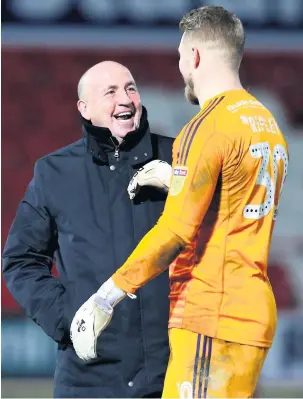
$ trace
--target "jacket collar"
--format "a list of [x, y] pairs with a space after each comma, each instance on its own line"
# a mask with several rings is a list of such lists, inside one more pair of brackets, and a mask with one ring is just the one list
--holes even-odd
[[109, 163], [108, 158], [113, 156], [116, 148], [119, 148], [119, 154], [121, 159], [127, 160], [132, 165], [136, 165], [145, 162], [153, 157], [152, 145], [151, 140], [146, 108], [143, 106], [142, 113], [139, 127], [135, 131], [129, 132], [124, 141], [119, 145], [118, 141], [112, 135], [109, 129], [92, 125], [91, 122], [82, 117], [82, 129], [87, 150], [91, 155], [94, 158], [104, 163]]

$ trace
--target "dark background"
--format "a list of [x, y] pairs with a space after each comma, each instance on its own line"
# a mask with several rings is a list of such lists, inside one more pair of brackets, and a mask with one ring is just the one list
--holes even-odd
[[[269, 274], [274, 289], [279, 310], [279, 326], [275, 342], [265, 365], [257, 394], [264, 397], [303, 397], [303, 319], [302, 315], [303, 303], [303, 209], [303, 170], [302, 165], [303, 143], [303, 0], [282, 1], [278, 0], [230, 1], [157, 0], [150, 1], [134, 0], [50, 0], [46, 1], [26, 0], [2, 0], [2, 247], [17, 206], [32, 175], [35, 159], [80, 138], [81, 132], [76, 106], [76, 86], [81, 75], [92, 65], [107, 59], [118, 61], [129, 67], [138, 83], [143, 102], [147, 106], [152, 128], [170, 136], [175, 136], [181, 128], [199, 109], [184, 102], [183, 83], [178, 70], [177, 48], [180, 37], [177, 25], [183, 13], [202, 4], [221, 4], [237, 12], [244, 22], [247, 30], [247, 48], [241, 70], [243, 84], [273, 111], [288, 141], [291, 159], [270, 255]], [[24, 317], [22, 311], [9, 294], [2, 279], [2, 394], [7, 397], [50, 397], [55, 358], [55, 346], [38, 327]]]

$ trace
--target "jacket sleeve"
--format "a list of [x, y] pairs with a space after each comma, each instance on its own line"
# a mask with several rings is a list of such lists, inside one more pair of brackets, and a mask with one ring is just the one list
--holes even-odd
[[133, 293], [147, 282], [168, 268], [184, 247], [192, 241], [200, 226], [207, 211], [215, 190], [222, 165], [224, 148], [223, 141], [214, 134], [206, 139], [201, 151], [189, 151], [189, 167], [179, 166], [174, 158], [173, 167], [174, 173], [164, 211], [157, 224], [142, 240], [123, 266], [113, 275], [113, 281], [118, 287], [126, 292]]
[[3, 274], [8, 288], [14, 298], [25, 311], [28, 316], [46, 332], [51, 338], [59, 343], [67, 342], [69, 335], [68, 327], [66, 326], [64, 312], [66, 293], [64, 287], [58, 278], [52, 276], [51, 271], [53, 264], [54, 253], [57, 247], [57, 238], [55, 225], [47, 207], [43, 193], [43, 187], [42, 178], [43, 174], [41, 161], [38, 161], [35, 166], [34, 177], [28, 187], [24, 198], [19, 205], [16, 216], [10, 229], [3, 254]]

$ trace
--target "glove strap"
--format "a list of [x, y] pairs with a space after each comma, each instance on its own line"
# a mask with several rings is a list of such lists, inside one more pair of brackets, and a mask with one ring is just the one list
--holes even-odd
[[126, 295], [132, 298], [132, 299], [137, 297], [136, 296], [132, 294], [128, 294], [116, 286], [115, 285], [112, 279], [113, 278], [110, 278], [103, 284], [102, 285], [97, 292], [98, 296], [105, 300], [113, 307], [118, 303], [124, 298], [126, 297]]

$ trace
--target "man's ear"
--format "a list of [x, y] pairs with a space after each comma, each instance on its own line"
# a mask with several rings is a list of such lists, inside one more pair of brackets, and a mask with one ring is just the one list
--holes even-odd
[[199, 66], [200, 64], [200, 53], [198, 49], [198, 48], [194, 47], [196, 48], [192, 48], [193, 65], [196, 70]]
[[90, 120], [90, 117], [86, 102], [82, 100], [78, 100], [77, 105], [77, 107], [83, 118]]

